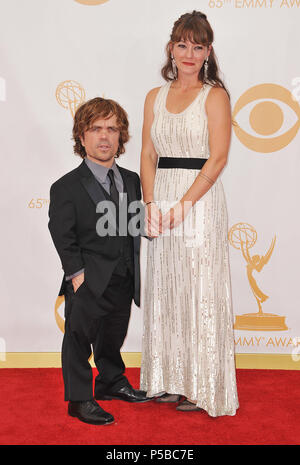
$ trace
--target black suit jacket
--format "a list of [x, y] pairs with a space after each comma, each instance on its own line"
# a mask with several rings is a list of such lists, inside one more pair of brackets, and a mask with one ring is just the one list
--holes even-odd
[[[80, 165], [80, 166], [65, 175], [52, 185], [50, 191], [49, 224], [49, 229], [54, 243], [60, 258], [65, 276], [72, 275], [84, 267], [85, 273], [85, 280], [77, 292], [85, 292], [87, 287], [90, 294], [94, 297], [95, 301], [100, 298], [107, 286], [120, 256], [120, 236], [99, 236], [96, 231], [96, 224], [102, 214], [96, 213], [96, 205], [100, 202], [107, 199], [102, 188], [84, 161]], [[118, 166], [120, 172], [123, 179], [125, 189], [127, 193], [128, 204], [133, 201], [141, 201], [140, 179], [137, 173]], [[134, 303], [140, 307], [140, 236], [133, 236], [134, 262]], [[60, 295], [64, 294], [65, 288], [65, 279], [63, 279]], [[142, 224], [143, 226], [143, 206], [140, 202]], [[134, 215], [128, 214], [128, 220]]]

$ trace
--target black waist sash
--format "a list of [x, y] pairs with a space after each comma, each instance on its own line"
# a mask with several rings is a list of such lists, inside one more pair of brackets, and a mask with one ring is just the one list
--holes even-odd
[[173, 168], [194, 169], [202, 169], [202, 168], [207, 160], [208, 159], [202, 158], [194, 158], [172, 157], [160, 157], [158, 163], [158, 168]]

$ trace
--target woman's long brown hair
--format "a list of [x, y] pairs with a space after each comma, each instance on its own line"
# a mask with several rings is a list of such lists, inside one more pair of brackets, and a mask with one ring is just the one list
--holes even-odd
[[[187, 13], [183, 15], [174, 23], [170, 39], [166, 47], [167, 61], [160, 72], [166, 81], [174, 80], [174, 76], [172, 68], [172, 61], [171, 57], [170, 44], [188, 40], [193, 43], [208, 46], [212, 45], [214, 38], [214, 34], [205, 14], [195, 10], [191, 13]], [[229, 97], [229, 93], [219, 75], [219, 70], [216, 56], [212, 47], [208, 60], [207, 77], [205, 78], [203, 65], [199, 73], [198, 79], [204, 84], [207, 83], [215, 86], [224, 88]]]

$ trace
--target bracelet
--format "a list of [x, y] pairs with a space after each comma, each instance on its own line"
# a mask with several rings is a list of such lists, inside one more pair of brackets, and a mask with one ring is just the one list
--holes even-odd
[[145, 204], [146, 205], [147, 205], [151, 203], [156, 203], [154, 201], [150, 201]]
[[212, 185], [214, 184], [214, 181], [206, 175], [200, 172], [199, 175], [200, 176], [203, 178]]

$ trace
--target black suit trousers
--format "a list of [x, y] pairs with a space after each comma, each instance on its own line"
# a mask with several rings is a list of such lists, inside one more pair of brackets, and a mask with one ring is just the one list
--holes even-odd
[[[72, 282], [67, 282], [65, 296], [65, 332], [62, 347], [62, 367], [65, 390], [65, 401], [81, 401], [90, 400], [94, 397], [93, 388], [93, 374], [89, 359], [93, 353], [98, 373], [95, 380], [95, 396], [100, 395], [110, 388], [117, 389], [129, 383], [124, 375], [125, 368], [120, 351], [127, 333], [134, 290], [134, 281], [132, 276], [128, 271], [126, 276], [122, 276], [115, 273], [111, 276], [109, 283], [102, 296], [97, 302], [98, 314], [95, 314], [95, 302], [90, 302], [86, 293], [79, 288], [74, 294]], [[88, 331], [80, 331], [81, 325], [73, 323], [78, 317], [78, 313], [84, 321]], [[93, 314], [89, 317], [89, 306], [93, 306]]]

